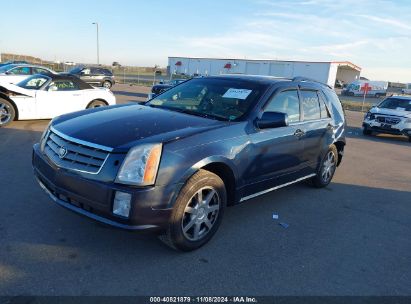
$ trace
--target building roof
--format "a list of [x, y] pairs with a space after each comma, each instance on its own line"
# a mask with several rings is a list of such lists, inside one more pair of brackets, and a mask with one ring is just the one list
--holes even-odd
[[344, 65], [356, 70], [361, 71], [361, 67], [358, 66], [348, 61], [309, 61], [291, 60], [287, 60], [265, 59], [250, 59], [228, 58], [220, 58], [198, 57], [178, 57], [170, 56], [169, 59], [175, 59], [180, 60], [178, 59], [200, 60], [212, 60], [233, 61], [255, 61], [284, 62], [288, 62], [293, 63], [291, 62], [304, 63], [322, 63], [337, 64], [340, 66], [344, 66]]

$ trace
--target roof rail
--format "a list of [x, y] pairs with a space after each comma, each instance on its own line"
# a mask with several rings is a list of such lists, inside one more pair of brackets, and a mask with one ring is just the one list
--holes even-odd
[[327, 84], [314, 79], [309, 78], [300, 76], [297, 76], [292, 79], [293, 82], [313, 82], [321, 84], [326, 86], [330, 88], [331, 90], [332, 88], [331, 86]]

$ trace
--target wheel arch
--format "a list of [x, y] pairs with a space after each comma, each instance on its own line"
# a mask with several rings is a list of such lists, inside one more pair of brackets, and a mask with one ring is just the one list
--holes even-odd
[[206, 159], [205, 159], [198, 162], [189, 169], [184, 176], [183, 180], [181, 185], [184, 185], [194, 174], [200, 170], [205, 170], [215, 174], [220, 177], [223, 181], [226, 187], [227, 193], [227, 205], [235, 205], [238, 199], [236, 194], [237, 180], [237, 172], [234, 165], [231, 160], [221, 157], [211, 157]]
[[105, 99], [101, 98], [97, 98], [92, 100], [87, 104], [86, 109], [88, 109], [91, 104], [95, 101], [100, 101], [105, 103], [107, 107], [108, 105], [109, 107], [109, 104]]

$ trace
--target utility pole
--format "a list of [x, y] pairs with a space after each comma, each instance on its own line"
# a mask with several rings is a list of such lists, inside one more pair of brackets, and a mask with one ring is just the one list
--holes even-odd
[[97, 62], [98, 66], [100, 64], [99, 61], [99, 26], [98, 22], [94, 22], [91, 24], [96, 25], [97, 42]]

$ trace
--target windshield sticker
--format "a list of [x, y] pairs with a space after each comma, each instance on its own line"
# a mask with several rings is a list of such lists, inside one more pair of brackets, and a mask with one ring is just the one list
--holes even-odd
[[405, 108], [399, 107], [398, 106], [396, 110], [401, 111], [405, 111]]
[[231, 98], [240, 99], [244, 100], [251, 94], [252, 90], [231, 88], [227, 90], [227, 92], [221, 97], [226, 98]]

